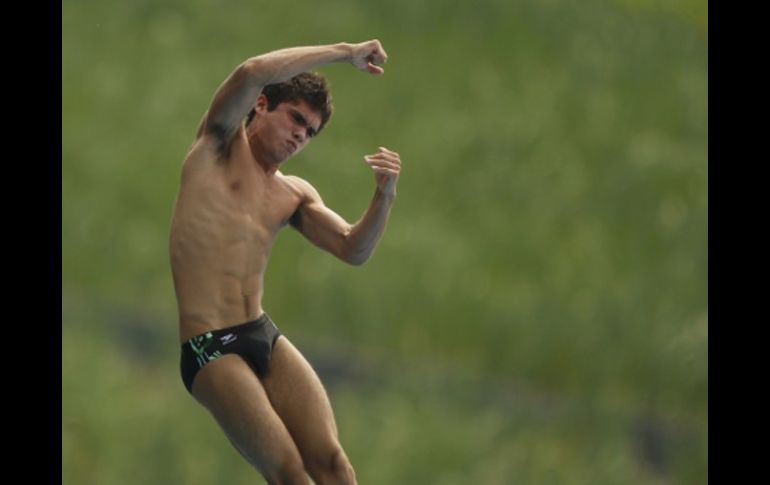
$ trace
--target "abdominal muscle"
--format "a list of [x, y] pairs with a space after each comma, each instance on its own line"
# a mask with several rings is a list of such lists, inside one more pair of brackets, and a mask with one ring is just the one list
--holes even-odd
[[[228, 262], [236, 259], [233, 255], [239, 252], [223, 250], [218, 261], [203, 263], [198, 261], [193, 269], [183, 262], [187, 259], [181, 255], [175, 258], [177, 262], [172, 264], [173, 273], [178, 304], [180, 341], [184, 342], [197, 335], [210, 331], [227, 327], [256, 319], [262, 314], [261, 300], [263, 292], [263, 282], [264, 266], [252, 271], [243, 271], [239, 274], [227, 270]], [[195, 259], [191, 251], [189, 260]]]

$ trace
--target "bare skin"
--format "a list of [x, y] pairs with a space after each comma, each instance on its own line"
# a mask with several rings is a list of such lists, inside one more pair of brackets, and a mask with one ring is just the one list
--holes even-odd
[[[358, 69], [378, 76], [387, 57], [378, 40], [354, 44], [285, 48], [246, 60], [218, 87], [182, 168], [181, 183], [172, 221], [169, 247], [179, 313], [179, 336], [182, 343], [199, 334], [254, 320], [263, 314], [262, 301], [265, 269], [277, 231], [290, 224], [312, 243], [351, 264], [360, 265], [370, 257], [383, 232], [394, 200], [401, 164], [399, 154], [383, 147], [363, 159], [375, 174], [376, 190], [368, 208], [354, 225], [326, 207], [317, 191], [307, 181], [280, 172], [281, 163], [303, 149], [320, 127], [322, 116], [303, 101], [283, 102], [270, 112], [261, 87], [332, 62], [349, 62]], [[260, 380], [240, 356], [230, 353], [203, 366], [193, 382], [192, 395], [211, 413], [238, 451], [271, 483], [308, 483], [306, 472], [318, 483], [356, 484], [354, 471], [338, 440], [336, 424], [326, 392], [312, 368], [288, 339], [281, 335], [274, 346], [269, 373]], [[249, 125], [244, 127], [243, 118], [253, 107], [257, 112]]]

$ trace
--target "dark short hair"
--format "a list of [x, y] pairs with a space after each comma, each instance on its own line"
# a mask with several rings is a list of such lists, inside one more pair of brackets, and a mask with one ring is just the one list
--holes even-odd
[[[272, 111], [280, 104], [284, 102], [305, 101], [311, 109], [319, 113], [322, 119], [317, 132], [321, 131], [333, 113], [332, 99], [328, 84], [324, 77], [315, 73], [305, 72], [297, 75], [284, 82], [268, 85], [264, 87], [261, 94], [265, 95], [268, 103], [267, 107], [268, 111]], [[246, 126], [250, 123], [256, 113], [253, 107], [246, 117]]]

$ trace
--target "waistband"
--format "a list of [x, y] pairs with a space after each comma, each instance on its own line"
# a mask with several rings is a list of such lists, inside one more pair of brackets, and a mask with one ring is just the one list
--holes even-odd
[[181, 344], [182, 347], [189, 344], [195, 340], [210, 334], [213, 336], [218, 336], [222, 334], [236, 332], [243, 329], [255, 326], [260, 326], [272, 321], [266, 313], [262, 313], [257, 319], [223, 328], [211, 330], [195, 336]]

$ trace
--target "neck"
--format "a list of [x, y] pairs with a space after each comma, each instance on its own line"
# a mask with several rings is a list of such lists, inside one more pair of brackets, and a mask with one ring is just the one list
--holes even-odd
[[247, 133], [247, 139], [251, 154], [257, 166], [261, 169], [268, 175], [274, 175], [278, 170], [280, 162], [273, 161], [263, 148], [257, 136], [253, 134]]
[[279, 164], [275, 163], [272, 164], [264, 161], [264, 159], [256, 156], [252, 150], [252, 155], [254, 155], [254, 159], [258, 167], [264, 171], [268, 175], [273, 175], [277, 172], [279, 168]]

